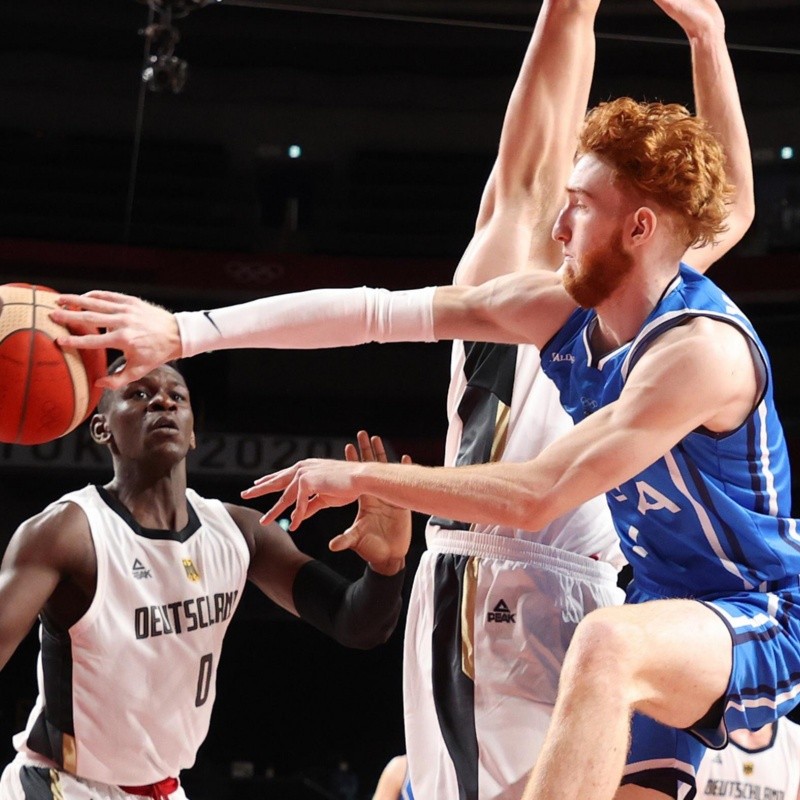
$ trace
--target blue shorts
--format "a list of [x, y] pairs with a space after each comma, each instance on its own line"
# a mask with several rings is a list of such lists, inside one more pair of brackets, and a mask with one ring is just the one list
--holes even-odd
[[[728, 730], [745, 729], [756, 730], [790, 712], [800, 700], [800, 586], [795, 578], [785, 583], [792, 585], [768, 591], [705, 596], [697, 599], [720, 616], [731, 634], [733, 649], [732, 671], [725, 696], [722, 716], [715, 728], [672, 729], [640, 714], [634, 714], [630, 749], [622, 782], [655, 789], [669, 796], [688, 800], [694, 796], [695, 772], [706, 747], [721, 749], [728, 743]], [[636, 587], [630, 587], [628, 601], [635, 603], [658, 599]]]

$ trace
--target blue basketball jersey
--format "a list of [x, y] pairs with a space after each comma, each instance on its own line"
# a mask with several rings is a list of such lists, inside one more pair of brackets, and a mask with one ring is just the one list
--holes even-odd
[[600, 358], [593, 357], [589, 342], [597, 314], [592, 310], [578, 309], [542, 351], [542, 366], [558, 387], [562, 403], [577, 424], [597, 409], [617, 400], [629, 374], [655, 337], [693, 317], [704, 316], [725, 321], [738, 329], [750, 340], [755, 359], [763, 361], [766, 385], [760, 402], [744, 423], [734, 431], [720, 435], [700, 428], [687, 436], [658, 461], [606, 495], [624, 552], [633, 568], [635, 583], [648, 594], [666, 597], [687, 597], [753, 589], [770, 590], [789, 576], [800, 574], [800, 533], [796, 519], [791, 519], [790, 472], [784, 435], [774, 407], [771, 374], [767, 355], [749, 320], [713, 282], [683, 264], [633, 341]]

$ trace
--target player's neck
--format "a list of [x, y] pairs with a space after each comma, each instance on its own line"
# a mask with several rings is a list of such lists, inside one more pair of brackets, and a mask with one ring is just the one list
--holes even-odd
[[182, 530], [188, 522], [186, 499], [186, 477], [185, 470], [175, 470], [176, 474], [165, 475], [155, 479], [141, 475], [131, 476], [116, 474], [114, 479], [104, 487], [116, 497], [130, 512], [134, 518], [142, 527], [161, 530]]
[[633, 340], [642, 328], [647, 318], [661, 301], [677, 273], [677, 264], [665, 262], [654, 269], [636, 268], [626, 280], [607, 299], [597, 306], [598, 323], [593, 333], [592, 340], [593, 351], [598, 355], [609, 352]]

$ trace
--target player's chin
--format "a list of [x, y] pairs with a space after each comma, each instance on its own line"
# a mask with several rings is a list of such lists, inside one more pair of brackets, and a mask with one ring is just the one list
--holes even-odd
[[177, 452], [186, 457], [191, 448], [191, 437], [178, 429], [170, 428], [158, 428], [147, 433], [145, 443], [147, 448], [150, 452], [161, 450], [172, 452]]

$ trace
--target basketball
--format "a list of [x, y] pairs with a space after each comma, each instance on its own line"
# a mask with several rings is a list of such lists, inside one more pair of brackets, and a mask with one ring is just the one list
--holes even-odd
[[45, 443], [69, 433], [88, 417], [97, 405], [101, 392], [93, 383], [106, 372], [106, 351], [63, 349], [56, 344], [56, 338], [69, 332], [49, 318], [50, 311], [56, 308], [57, 292], [47, 287], [18, 283], [0, 285], [0, 442], [29, 445]]

